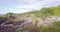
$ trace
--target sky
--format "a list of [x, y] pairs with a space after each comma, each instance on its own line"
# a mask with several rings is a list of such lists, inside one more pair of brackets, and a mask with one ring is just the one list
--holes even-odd
[[3, 14], [11, 12], [14, 13], [22, 13], [32, 11], [41, 9], [42, 7], [46, 7], [55, 6], [60, 4], [60, 0], [0, 0], [0, 14]]

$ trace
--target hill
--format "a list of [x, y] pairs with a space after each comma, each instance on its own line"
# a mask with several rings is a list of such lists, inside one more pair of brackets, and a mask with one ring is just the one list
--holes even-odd
[[53, 7], [48, 7], [50, 8], [45, 7], [40, 10], [33, 11], [19, 14], [9, 13], [8, 13], [4, 15], [0, 16], [0, 32], [2, 31], [5, 32], [11, 32], [9, 31], [14, 32], [60, 32], [60, 4], [59, 6]]
[[42, 17], [53, 16], [60, 16], [60, 5], [57, 6], [55, 7], [56, 6], [52, 7], [45, 8], [47, 7], [45, 7], [39, 10], [27, 12], [20, 14], [17, 15], [27, 16], [31, 16], [29, 15], [33, 14], [38, 17], [44, 16]]

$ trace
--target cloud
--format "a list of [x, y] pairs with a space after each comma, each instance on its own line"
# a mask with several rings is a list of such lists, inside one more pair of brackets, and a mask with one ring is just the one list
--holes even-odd
[[[43, 0], [43, 1], [39, 1], [39, 0], [21, 0], [22, 3], [25, 3], [25, 4], [18, 5], [18, 8], [20, 8], [24, 10], [25, 9], [25, 10], [36, 10], [36, 9], [40, 9], [41, 7], [49, 7], [50, 6], [58, 5], [60, 1], [60, 0]], [[27, 2], [28, 4], [26, 4]], [[19, 0], [20, 1], [20, 0]]]
[[[22, 0], [21, 2], [26, 4], [21, 4], [17, 6], [19, 7], [17, 8], [20, 8], [24, 10], [36, 10], [39, 6], [43, 5], [42, 4], [41, 0], [39, 3], [37, 0]], [[27, 4], [25, 3], [29, 3]], [[20, 1], [21, 0], [19, 0], [19, 1]]]
[[60, 4], [60, 0], [44, 0], [43, 4], [44, 3], [43, 5], [47, 7], [59, 5]]
[[[32, 10], [38, 10], [38, 9], [41, 9], [42, 7], [50, 7], [50, 6], [55, 6], [60, 4], [60, 0], [0, 0], [0, 7], [1, 9], [0, 9], [1, 11], [0, 12], [6, 11], [6, 12], [8, 11], [8, 12], [14, 12], [14, 13], [23, 13], [24, 12], [32, 11]], [[2, 11], [1, 9], [3, 9]], [[10, 8], [12, 8], [10, 9]], [[3, 8], [2, 8], [3, 7]]]

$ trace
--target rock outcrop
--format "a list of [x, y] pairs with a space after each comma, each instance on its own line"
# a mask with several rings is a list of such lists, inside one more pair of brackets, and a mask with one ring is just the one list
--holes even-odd
[[[33, 21], [31, 17], [29, 18], [19, 17], [17, 16], [13, 16], [13, 17], [6, 19], [8, 18], [0, 18], [0, 32], [14, 32], [19, 28], [23, 28], [21, 27], [27, 26], [29, 28], [33, 28], [31, 27], [35, 25], [32, 25], [36, 23], [33, 23]], [[49, 26], [55, 21], [56, 21], [57, 18], [55, 17], [47, 17], [46, 19], [42, 19], [37, 17], [36, 19], [38, 20], [37, 23], [38, 21], [37, 26], [40, 27], [41, 25], [45, 25]], [[35, 20], [34, 19], [34, 21], [35, 21]]]

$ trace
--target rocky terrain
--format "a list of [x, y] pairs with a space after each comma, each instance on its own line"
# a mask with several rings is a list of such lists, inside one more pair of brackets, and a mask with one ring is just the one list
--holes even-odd
[[26, 17], [21, 17], [13, 16], [13, 17], [6, 19], [8, 18], [0, 18], [0, 32], [17, 32], [15, 31], [19, 28], [23, 28], [21, 27], [27, 26], [29, 28], [33, 26], [34, 24], [35, 26], [35, 22], [37, 20], [38, 23], [37, 24], [38, 28], [39, 27], [42, 25], [48, 26], [52, 25], [53, 22], [57, 20], [58, 20], [59, 17], [52, 16], [48, 17], [45, 19], [39, 18], [37, 17], [36, 20], [31, 20], [33, 19], [31, 17], [25, 18]]
[[4, 15], [0, 16], [0, 32], [60, 32], [60, 4], [59, 6], [47, 8], [43, 8], [40, 10], [28, 12], [20, 14], [8, 13]]

